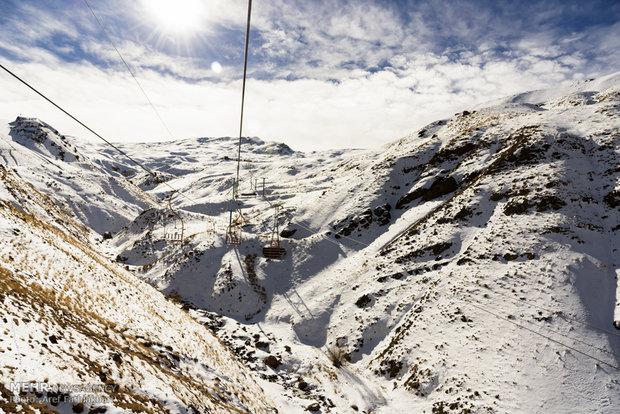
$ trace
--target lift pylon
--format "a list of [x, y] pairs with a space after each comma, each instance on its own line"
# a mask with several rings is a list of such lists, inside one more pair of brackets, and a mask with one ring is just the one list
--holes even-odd
[[226, 245], [240, 245], [242, 241], [242, 231], [240, 226], [236, 219], [233, 221], [233, 212], [231, 209], [230, 216], [229, 225], [226, 232]]
[[[238, 197], [238, 181], [234, 180], [233, 183], [233, 196], [231, 202], [234, 207], [231, 206], [229, 213], [229, 224], [226, 231], [226, 245], [240, 245], [242, 241], [242, 232], [241, 228], [243, 217], [241, 211], [240, 205], [237, 199]], [[235, 214], [235, 206], [237, 211], [235, 217], [232, 216]]]

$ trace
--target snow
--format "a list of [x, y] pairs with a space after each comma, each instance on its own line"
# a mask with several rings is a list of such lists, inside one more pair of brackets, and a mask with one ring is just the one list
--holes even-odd
[[[42, 369], [36, 351], [7, 352], [7, 343], [1, 342], [4, 379], [19, 373], [24, 380], [84, 381], [86, 360], [101, 361], [118, 352], [127, 370], [108, 362], [109, 374], [128, 383], [139, 381], [157, 412], [157, 400], [173, 412], [185, 412], [196, 397], [206, 407], [213, 403], [178, 385], [166, 371], [135, 356], [135, 349], [162, 356], [183, 379], [194, 378], [240, 409], [302, 413], [316, 403], [320, 412], [615, 412], [620, 404], [620, 261], [618, 250], [620, 181], [620, 74], [500, 99], [436, 122], [377, 151], [347, 150], [304, 153], [256, 138], [243, 138], [240, 199], [232, 203], [232, 183], [236, 170], [236, 138], [194, 138], [163, 143], [125, 144], [121, 148], [158, 174], [156, 180], [103, 145], [82, 144], [36, 119], [19, 119], [0, 141], [4, 172], [0, 192], [3, 242], [0, 246], [1, 263], [15, 281], [61, 292], [80, 313], [83, 331], [69, 324], [73, 340], [58, 341], [59, 350]], [[24, 315], [36, 313], [33, 304], [12, 298], [1, 311], [21, 324], [6, 327], [18, 349], [27, 349], [29, 340], [40, 344], [64, 319], [48, 317], [23, 323]], [[172, 188], [179, 190], [170, 201], [183, 218], [186, 238], [182, 243], [165, 242], [162, 222]], [[262, 257], [262, 247], [270, 243], [276, 204], [280, 206], [278, 221], [286, 254], [280, 261]], [[238, 202], [244, 215], [242, 245], [227, 246], [223, 236]], [[83, 330], [108, 335], [114, 343], [93, 341]], [[23, 220], [20, 211], [36, 216], [45, 226]], [[75, 159], [57, 153], [65, 142]], [[84, 342], [86, 358], [70, 345]], [[19, 368], [7, 369], [12, 360], [20, 360]], [[162, 292], [179, 304], [163, 299]]]
[[[154, 289], [95, 251], [88, 241], [89, 235], [82, 225], [55, 210], [46, 198], [37, 198], [36, 190], [2, 167], [2, 209], [0, 213], [0, 226], [5, 237], [0, 247], [1, 266], [0, 294], [3, 305], [0, 310], [4, 332], [0, 344], [1, 377], [3, 381], [1, 407], [8, 412], [16, 412], [20, 405], [11, 401], [10, 383], [23, 382], [47, 383], [64, 386], [105, 383], [113, 387], [98, 406], [107, 408], [109, 412], [123, 412], [130, 407], [158, 412], [166, 408], [174, 412], [186, 412], [187, 407], [192, 406], [201, 411], [226, 412], [234, 408], [259, 412], [270, 412], [271, 403], [237, 360], [210, 332]], [[60, 412], [74, 412], [80, 393], [70, 393], [72, 401], [51, 406]], [[32, 393], [18, 395], [23, 398], [36, 398]], [[48, 391], [44, 398], [53, 398]], [[17, 209], [12, 203], [19, 204], [22, 209]]]

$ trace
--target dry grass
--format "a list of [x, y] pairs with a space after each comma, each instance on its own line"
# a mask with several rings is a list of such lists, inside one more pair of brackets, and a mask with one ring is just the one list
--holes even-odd
[[[123, 335], [125, 342], [121, 344], [115, 339], [121, 337], [113, 324], [90, 311], [83, 309], [68, 296], [58, 297], [54, 291], [45, 288], [36, 283], [26, 284], [10, 271], [0, 265], [0, 292], [5, 296], [15, 298], [13, 303], [17, 304], [21, 303], [36, 306], [40, 314], [44, 307], [53, 311], [53, 315], [49, 315], [65, 332], [76, 331], [95, 345], [92, 346], [104, 349], [110, 354], [117, 353], [123, 356], [123, 360], [132, 362], [120, 364], [119, 370], [125, 379], [141, 377], [145, 367], [167, 384], [173, 382], [210, 402], [209, 404], [229, 412], [245, 412], [229, 404], [219, 396], [222, 390], [180, 373], [177, 365], [172, 360], [150, 348], [138, 339], [125, 333]], [[124, 388], [112, 394], [116, 406], [128, 409], [141, 408], [136, 412], [161, 412], [165, 409], [160, 401]], [[96, 378], [100, 372], [112, 372], [111, 367], [102, 364], [87, 355], [77, 352], [67, 355], [60, 355], [46, 347], [45, 352], [54, 354], [57, 359], [64, 360], [69, 357], [76, 362], [76, 366], [85, 369], [84, 373]], [[156, 406], [156, 411], [148, 410], [148, 406]], [[131, 373], [131, 367], [137, 370]], [[107, 331], [115, 333], [111, 335]]]
[[[43, 360], [67, 362], [57, 367], [62, 370], [74, 370], [83, 378], [97, 378], [102, 373], [106, 373], [108, 381], [137, 384], [143, 381], [159, 381], [186, 405], [202, 412], [247, 412], [237, 407], [252, 407], [258, 412], [269, 407], [257, 386], [256, 393], [242, 391], [243, 383], [237, 383], [234, 378], [216, 385], [199, 378], [194, 378], [179, 367], [178, 361], [182, 359], [198, 361], [193, 355], [199, 355], [207, 365], [220, 369], [233, 369], [230, 363], [238, 363], [238, 359], [220, 340], [192, 319], [187, 313], [171, 306], [171, 312], [161, 313], [162, 302], [166, 303], [159, 292], [137, 279], [118, 265], [103, 257], [88, 244], [77, 239], [88, 240], [89, 231], [85, 226], [76, 223], [50, 199], [0, 166], [0, 177], [13, 196], [20, 204], [18, 208], [12, 201], [0, 200], [0, 214], [24, 232], [10, 240], [9, 252], [21, 252], [17, 259], [4, 254], [3, 261], [20, 270], [19, 275], [0, 263], [0, 295], [4, 303], [20, 310], [17, 324], [25, 311], [31, 309], [39, 329], [47, 331], [61, 329], [71, 343], [63, 350], [41, 347], [40, 356]], [[119, 388], [113, 397], [117, 407], [138, 412], [162, 412], [166, 409], [158, 399], [134, 389]], [[172, 339], [167, 336], [160, 339], [181, 343], [184, 350], [164, 352], [153, 349], [151, 343], [156, 341], [139, 336], [166, 335], [167, 329], [175, 333], [183, 326], [190, 328]], [[141, 326], [141, 314], [123, 314], [123, 310], [132, 307], [147, 317], [155, 329], [147, 333]], [[50, 253], [30, 254], [33, 236], [41, 238]], [[53, 222], [38, 214], [39, 208], [58, 219]], [[232, 403], [231, 395], [238, 395], [236, 402]], [[10, 371], [10, 367], [4, 367], [3, 374]], [[106, 314], [119, 320], [109, 320]], [[222, 347], [212, 349], [218, 342]], [[65, 288], [58, 289], [59, 282]]]

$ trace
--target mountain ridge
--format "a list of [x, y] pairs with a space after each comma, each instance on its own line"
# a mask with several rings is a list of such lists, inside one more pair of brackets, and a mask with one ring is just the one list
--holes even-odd
[[[80, 151], [97, 168], [96, 182], [105, 183], [105, 173], [121, 177], [136, 193], [109, 192], [95, 203], [90, 187], [79, 182], [71, 186], [93, 209], [66, 207], [66, 195], [48, 192], [50, 203], [60, 205], [96, 250], [180, 303], [193, 319], [209, 327], [236, 355], [277, 406], [289, 412], [304, 412], [308, 407], [325, 412], [546, 412], [553, 411], [612, 412], [620, 402], [620, 266], [617, 232], [620, 227], [620, 73], [597, 80], [579, 82], [571, 86], [516, 95], [465, 110], [448, 119], [439, 120], [379, 150], [345, 150], [304, 153], [258, 139], [243, 140], [240, 199], [231, 202], [237, 141], [230, 138], [202, 138], [155, 144], [121, 144], [121, 148], [163, 175], [151, 183], [132, 165], [95, 145]], [[182, 243], [165, 242], [163, 220], [169, 213], [166, 206], [171, 186], [180, 190], [169, 202], [183, 216], [186, 237]], [[115, 206], [127, 206], [127, 213], [94, 231], [87, 216], [114, 209], [100, 203], [117, 198]], [[4, 160], [41, 192], [44, 167], [27, 167], [1, 150]], [[276, 220], [286, 254], [281, 261], [263, 258], [260, 250], [268, 243]], [[241, 208], [242, 245], [227, 246], [223, 236], [229, 224], [229, 211]], [[37, 214], [59, 215], [37, 206]]]

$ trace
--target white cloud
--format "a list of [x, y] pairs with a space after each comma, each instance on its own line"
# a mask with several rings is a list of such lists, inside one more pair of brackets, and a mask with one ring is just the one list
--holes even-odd
[[[564, 35], [543, 23], [552, 17], [543, 10], [529, 23], [516, 19], [506, 26], [506, 16], [498, 16], [464, 1], [438, 9], [434, 3], [399, 11], [377, 3], [346, 2], [292, 2], [283, 0], [259, 3], [253, 12], [253, 40], [248, 79], [245, 134], [283, 141], [298, 149], [377, 146], [407, 134], [429, 122], [495, 98], [572, 80], [577, 76], [595, 76], [617, 69], [620, 57], [617, 47], [620, 25], [598, 28], [588, 33]], [[156, 33], [135, 3], [113, 0], [92, 4], [176, 138], [195, 136], [233, 136], [238, 133], [241, 66], [231, 64], [240, 60], [247, 2], [241, 1], [209, 0], [210, 11], [193, 44], [178, 44], [179, 54]], [[168, 139], [167, 134], [110, 45], [104, 39], [87, 9], [78, 11], [64, 10], [56, 20], [40, 10], [11, 18], [16, 30], [0, 30], [0, 48], [17, 57], [20, 63], [1, 60], [111, 140], [139, 140]], [[86, 132], [11, 79], [0, 75], [0, 118], [13, 118], [19, 114], [39, 116], [65, 133], [88, 137]], [[54, 53], [70, 54], [73, 46], [99, 62], [64, 61]], [[56, 32], [74, 40], [75, 44], [52, 45], [49, 37]], [[540, 30], [527, 34], [520, 32], [528, 24], [539, 24]], [[234, 33], [231, 38], [220, 38], [217, 34], [222, 27]], [[222, 63], [222, 73], [216, 73], [210, 66], [215, 61]], [[127, 16], [117, 14], [122, 5]], [[138, 27], [141, 34], [129, 33]], [[44, 48], [51, 44], [56, 52]], [[514, 9], [506, 15], [513, 19]]]
[[[382, 71], [336, 83], [322, 80], [249, 80], [246, 94], [246, 126], [243, 134], [286, 142], [294, 148], [306, 150], [335, 147], [375, 147], [405, 135], [427, 123], [487, 100], [518, 92], [541, 83], [535, 71], [523, 75], [516, 65], [502, 62], [490, 63], [483, 67], [449, 62], [442, 58], [428, 54], [410, 63], [405, 71]], [[61, 69], [53, 69], [37, 64], [20, 64], [17, 71], [35, 84], [97, 131], [112, 140], [168, 140], [167, 134], [131, 79], [123, 72], [105, 71], [86, 65], [66, 65]], [[141, 82], [176, 138], [196, 136], [236, 136], [238, 129], [240, 81], [220, 83], [210, 82], [189, 83], [151, 70], [141, 72]], [[7, 92], [0, 106], [1, 118], [11, 118], [19, 114], [39, 116], [65, 133], [88, 138], [87, 133], [64, 116], [6, 77], [1, 77], [0, 86]]]

